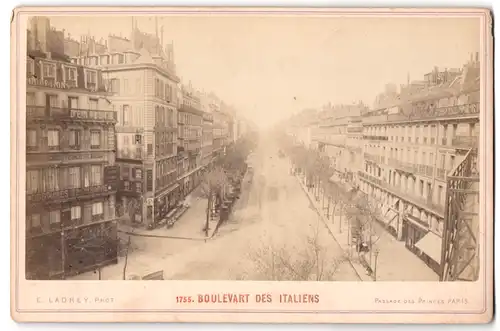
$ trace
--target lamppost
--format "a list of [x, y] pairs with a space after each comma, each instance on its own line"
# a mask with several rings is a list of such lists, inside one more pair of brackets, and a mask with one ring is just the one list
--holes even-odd
[[374, 263], [375, 261], [374, 268], [374, 281], [377, 281], [377, 262], [379, 253], [379, 249], [377, 248], [374, 252], [374, 260], [375, 258]]

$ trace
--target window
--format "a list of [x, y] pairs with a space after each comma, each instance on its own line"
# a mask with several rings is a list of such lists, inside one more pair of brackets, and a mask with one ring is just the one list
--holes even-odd
[[29, 106], [35, 106], [36, 104], [36, 94], [33, 92], [28, 92], [26, 95], [26, 105]]
[[79, 130], [70, 130], [69, 133], [69, 144], [70, 148], [77, 149], [80, 147], [81, 141], [81, 131]]
[[49, 149], [55, 149], [59, 148], [60, 141], [59, 136], [59, 130], [50, 129], [47, 131], [48, 141], [48, 145]]
[[141, 179], [142, 177], [142, 169], [140, 168], [136, 168], [135, 173], [135, 178], [137, 179]]
[[421, 163], [424, 164], [425, 164], [426, 160], [426, 152], [422, 152], [422, 158]]
[[423, 196], [424, 195], [423, 191], [424, 187], [424, 181], [422, 180], [420, 180], [419, 185], [419, 190], [420, 196]]
[[55, 79], [55, 73], [56, 69], [55, 64], [49, 63], [44, 63], [42, 67], [43, 67], [43, 71], [42, 73], [43, 77], [41, 78], [46, 79]]
[[118, 64], [123, 64], [125, 62], [124, 59], [124, 55], [122, 54], [118, 54]]
[[78, 109], [79, 107], [78, 103], [79, 99], [78, 97], [68, 97], [68, 108], [71, 109]]
[[92, 216], [98, 216], [103, 214], [103, 202], [97, 202], [92, 204]]
[[36, 148], [37, 146], [37, 131], [34, 129], [29, 129], [25, 132], [27, 132], [27, 136], [26, 145], [28, 150], [32, 150]]
[[40, 214], [32, 214], [30, 218], [31, 218], [31, 225], [30, 223], [31, 228], [39, 228], [41, 225], [41, 219]]
[[99, 165], [92, 165], [91, 168], [91, 185], [93, 186], [97, 186], [102, 185], [102, 167]]
[[99, 131], [91, 131], [91, 148], [99, 148], [101, 144], [101, 132]]
[[153, 151], [152, 144], [147, 144], [147, 153], [148, 155], [152, 155], [153, 153]]
[[68, 188], [80, 188], [81, 186], [81, 177], [80, 168], [78, 167], [70, 167], [69, 170], [69, 176], [68, 181], [69, 179]]
[[129, 105], [123, 105], [123, 125], [126, 126], [130, 125], [130, 109]]
[[440, 154], [440, 167], [441, 169], [445, 169], [445, 154]]
[[39, 170], [29, 170], [28, 169], [26, 178], [27, 192], [29, 194], [36, 193], [39, 191], [40, 181], [39, 174]]
[[87, 70], [86, 73], [86, 88], [91, 89], [96, 89], [97, 85], [97, 72], [92, 70]]
[[50, 107], [54, 107], [55, 108], [59, 107], [59, 99], [57, 95], [47, 95], [48, 100], [49, 98], [49, 103]]
[[97, 110], [98, 108], [98, 100], [96, 99], [89, 98], [89, 109], [92, 110]]
[[80, 220], [81, 218], [81, 207], [79, 206], [72, 206], [71, 209], [71, 220]]
[[120, 81], [118, 79], [114, 78], [110, 80], [110, 88], [112, 93], [119, 93], [120, 91]]
[[130, 187], [129, 183], [130, 185], [129, 181], [124, 181], [124, 188], [125, 190], [129, 190], [130, 188]]
[[76, 86], [77, 72], [76, 68], [67, 66], [64, 66], [64, 81], [70, 85], [75, 86]]
[[59, 176], [58, 172], [56, 168], [47, 168], [45, 169], [44, 170], [44, 175], [43, 179], [42, 186], [43, 191], [57, 191], [59, 188], [58, 181], [59, 183]]
[[137, 182], [135, 183], [136, 187], [136, 192], [142, 192], [142, 184], [141, 182]]
[[60, 212], [59, 210], [49, 211], [49, 223], [51, 227], [52, 227], [60, 225]]
[[130, 88], [128, 79], [124, 79], [124, 92], [126, 93], [130, 93]]
[[428, 164], [432, 166], [434, 165], [434, 155], [433, 153], [429, 153], [429, 160]]

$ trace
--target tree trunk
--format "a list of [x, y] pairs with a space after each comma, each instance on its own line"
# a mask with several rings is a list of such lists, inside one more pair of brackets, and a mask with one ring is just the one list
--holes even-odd
[[332, 197], [328, 196], [327, 213], [326, 211], [327, 217], [328, 220], [330, 217], [330, 208], [331, 198]]
[[206, 237], [208, 237], [209, 223], [211, 211], [211, 203], [212, 199], [211, 197], [211, 193], [209, 193], [207, 203], [206, 220], [205, 229], [205, 233]]
[[322, 212], [324, 212], [325, 206], [325, 192], [323, 192], [322, 207]]
[[125, 261], [123, 269], [122, 279], [125, 280], [126, 280], [126, 270], [128, 262], [129, 246], [130, 248], [131, 241], [131, 237], [129, 234], [127, 245], [126, 253], [125, 257]]

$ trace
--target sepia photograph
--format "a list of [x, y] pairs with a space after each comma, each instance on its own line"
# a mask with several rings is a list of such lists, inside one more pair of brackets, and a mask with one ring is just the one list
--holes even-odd
[[[58, 284], [105, 287], [141, 283], [146, 280], [183, 281], [231, 281], [242, 289], [229, 295], [214, 289], [172, 296], [174, 303], [243, 305], [247, 303], [308, 304], [311, 309], [323, 299], [319, 291], [306, 291], [306, 287], [380, 282], [386, 296], [393, 281], [410, 292], [417, 281], [422, 286], [456, 283], [471, 284], [484, 300], [490, 271], [492, 217], [489, 207], [491, 153], [489, 104], [491, 59], [486, 56], [490, 41], [488, 11], [429, 15], [348, 16], [321, 12], [196, 12], [185, 9], [169, 12], [58, 12], [53, 9], [23, 12], [17, 41], [17, 122], [17, 175], [13, 175], [17, 213], [14, 271], [24, 283], [36, 282], [37, 289]], [[255, 295], [242, 286], [246, 284], [302, 284], [304, 290]], [[444, 305], [472, 309], [466, 292], [445, 296]], [[427, 299], [417, 292], [414, 304], [441, 310], [439, 298]], [[39, 303], [66, 303], [67, 294], [33, 297]], [[371, 302], [392, 304], [391, 300], [375, 295]], [[100, 281], [138, 281], [99, 286]], [[71, 302], [81, 299], [72, 292]]]

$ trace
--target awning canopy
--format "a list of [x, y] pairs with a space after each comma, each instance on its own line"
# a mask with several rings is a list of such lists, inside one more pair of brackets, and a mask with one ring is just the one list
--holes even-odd
[[428, 232], [424, 237], [414, 245], [424, 253], [435, 261], [439, 263], [441, 262], [441, 258], [442, 238], [432, 232]]

